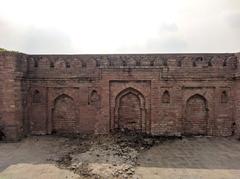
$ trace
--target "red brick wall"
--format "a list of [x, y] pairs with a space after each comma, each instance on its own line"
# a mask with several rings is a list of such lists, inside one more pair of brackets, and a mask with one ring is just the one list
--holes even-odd
[[2, 131], [8, 140], [16, 140], [23, 136], [23, 130], [24, 118], [23, 116], [24, 100], [22, 88], [22, 79], [24, 71], [23, 69], [20, 73], [19, 67], [20, 68], [24, 69], [24, 65], [26, 64], [26, 60], [25, 55], [12, 53], [8, 52], [2, 52], [0, 55], [0, 84], [1, 82], [0, 89], [0, 127]]
[[199, 134], [221, 136], [228, 136], [239, 132], [239, 102], [240, 98], [239, 91], [239, 72], [237, 54], [183, 54], [121, 55], [29, 55], [4, 53], [0, 55], [1, 80], [0, 87], [0, 113], [1, 121], [4, 131], [9, 138], [16, 138], [24, 134], [50, 134], [54, 132], [95, 133], [106, 133], [119, 128], [137, 129], [145, 133], [156, 135], [177, 135], [186, 134], [195, 135]]

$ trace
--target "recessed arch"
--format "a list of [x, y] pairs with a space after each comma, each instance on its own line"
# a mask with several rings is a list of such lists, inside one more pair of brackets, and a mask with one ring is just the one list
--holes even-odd
[[186, 101], [186, 106], [185, 117], [183, 125], [183, 133], [186, 135], [207, 135], [208, 116], [208, 112], [207, 101], [203, 96], [199, 94], [196, 94], [192, 96]]
[[91, 105], [96, 107], [99, 108], [100, 102], [100, 96], [97, 91], [97, 89], [96, 91], [95, 89], [91, 91], [89, 98], [89, 104], [91, 104]]
[[75, 131], [77, 119], [76, 121], [76, 109], [75, 104], [73, 98], [65, 94], [62, 94], [55, 98], [54, 103], [54, 105], [52, 111], [52, 132], [61, 133], [72, 133]]
[[222, 91], [221, 96], [221, 103], [227, 103], [228, 101], [228, 95], [226, 91], [224, 91], [226, 90]]
[[117, 95], [115, 99], [114, 120], [114, 129], [123, 130], [127, 130], [137, 132], [146, 132], [146, 124], [145, 103], [145, 99], [142, 93], [137, 90], [133, 88], [128, 88], [123, 90]]
[[162, 95], [162, 103], [170, 103], [170, 94], [168, 90], [167, 91], [166, 89]]

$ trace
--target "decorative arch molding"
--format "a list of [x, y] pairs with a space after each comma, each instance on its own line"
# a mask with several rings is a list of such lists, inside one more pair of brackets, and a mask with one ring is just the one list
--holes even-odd
[[200, 98], [205, 102], [206, 102], [207, 105], [207, 99], [202, 95], [198, 93], [197, 93], [195, 94], [194, 94], [189, 97], [188, 98], [186, 101], [186, 102], [190, 102], [188, 101], [194, 98]]
[[59, 95], [55, 98], [53, 103], [55, 104], [56, 101], [60, 98], [65, 97], [71, 99], [73, 102], [74, 100], [75, 99], [71, 97], [71, 96], [64, 93], [60, 94], [62, 95]]
[[65, 92], [60, 92], [62, 93], [58, 93], [53, 96], [50, 104], [51, 108], [53, 108], [56, 100], [62, 96], [65, 96], [71, 98], [74, 102], [76, 106], [76, 103], [74, 99], [74, 97], [71, 97], [73, 96]]
[[[213, 93], [211, 90], [213, 90], [213, 88], [205, 89], [203, 90], [198, 87], [195, 87], [197, 88], [191, 91], [187, 91], [189, 92], [185, 95], [184, 94], [183, 101], [183, 105], [186, 104], [187, 101], [192, 97], [196, 95], [202, 96], [208, 103], [212, 101], [212, 97]], [[190, 89], [192, 89], [192, 87], [189, 88]], [[188, 89], [188, 88], [186, 88], [184, 89]]]
[[114, 125], [113, 125], [115, 130], [117, 129], [121, 130], [119, 122], [120, 118], [119, 111], [121, 106], [121, 100], [128, 95], [133, 95], [139, 102], [139, 107], [140, 115], [138, 123], [139, 121], [139, 132], [145, 133], [146, 131], [147, 124], [146, 117], [145, 100], [145, 98], [143, 94], [137, 90], [133, 88], [129, 87], [129, 88], [123, 90], [116, 96], [115, 100], [114, 117]]

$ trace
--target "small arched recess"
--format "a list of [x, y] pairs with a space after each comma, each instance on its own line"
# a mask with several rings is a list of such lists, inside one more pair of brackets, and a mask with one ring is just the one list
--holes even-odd
[[162, 96], [162, 103], [170, 103], [170, 94], [168, 90], [165, 90]]

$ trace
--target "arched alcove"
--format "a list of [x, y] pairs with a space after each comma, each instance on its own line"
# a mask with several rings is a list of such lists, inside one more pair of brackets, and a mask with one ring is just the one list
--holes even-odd
[[221, 103], [227, 103], [228, 101], [228, 96], [226, 91], [222, 91], [221, 96]]
[[206, 135], [207, 133], [207, 128], [208, 114], [207, 101], [202, 95], [196, 94], [192, 96], [187, 100], [186, 105], [185, 117], [183, 126], [184, 134], [187, 135]]
[[170, 95], [169, 91], [166, 90], [166, 92], [165, 90], [162, 96], [162, 103], [170, 103]]
[[114, 108], [115, 113], [114, 120], [114, 128], [117, 129], [126, 131], [127, 130], [137, 132], [146, 132], [146, 128], [145, 107], [145, 99], [143, 95], [138, 91], [135, 89], [131, 88], [127, 88], [119, 93], [116, 98], [115, 101], [115, 110]]
[[89, 105], [90, 103], [93, 107], [94, 106], [98, 108], [100, 103], [100, 97], [96, 90], [92, 90], [89, 97]]
[[54, 106], [52, 112], [52, 132], [61, 133], [73, 133], [75, 129], [76, 125], [76, 114], [74, 100], [69, 96], [65, 94], [63, 94], [59, 96], [54, 100]]

